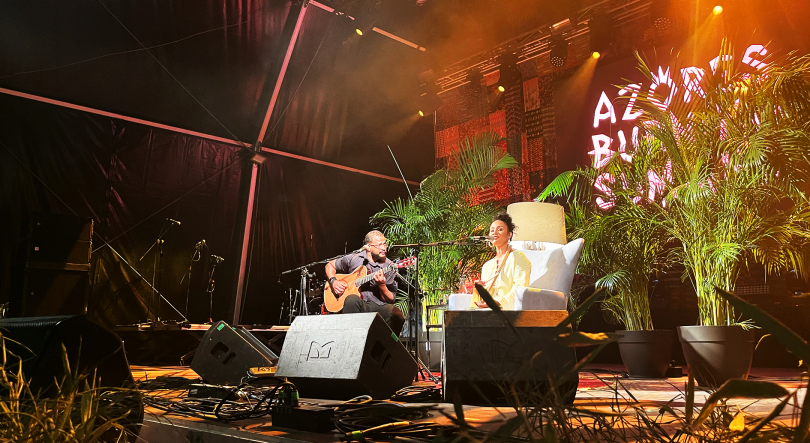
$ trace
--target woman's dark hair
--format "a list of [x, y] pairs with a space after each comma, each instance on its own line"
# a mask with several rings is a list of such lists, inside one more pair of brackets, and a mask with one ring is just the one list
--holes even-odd
[[508, 232], [512, 233], [517, 227], [514, 223], [511, 217], [507, 212], [501, 212], [496, 214], [493, 218], [493, 222], [500, 221], [506, 224]]

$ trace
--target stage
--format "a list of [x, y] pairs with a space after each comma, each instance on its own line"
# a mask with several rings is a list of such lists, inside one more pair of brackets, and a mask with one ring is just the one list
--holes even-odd
[[[635, 379], [623, 377], [624, 368], [617, 365], [592, 365], [580, 374], [574, 409], [613, 412], [625, 411], [628, 417], [636, 415], [634, 407], [641, 407], [650, 417], [656, 417], [662, 406], [667, 405], [679, 413], [684, 413], [687, 376], [663, 379]], [[138, 441], [143, 442], [305, 442], [315, 443], [339, 441], [344, 435], [334, 430], [325, 434], [274, 427], [270, 416], [254, 419], [237, 420], [228, 422], [169, 414], [152, 407], [147, 407]], [[486, 433], [495, 431], [516, 415], [514, 409], [506, 407], [463, 406], [465, 419], [475, 430]], [[802, 372], [798, 369], [752, 368], [749, 379], [775, 382], [792, 393], [802, 385]], [[192, 380], [199, 378], [190, 368], [178, 366], [131, 366], [132, 374], [137, 381], [154, 380], [160, 376], [181, 377]], [[748, 417], [765, 417], [779, 403], [779, 399], [730, 399], [727, 404], [735, 411], [737, 407]], [[442, 414], [455, 415], [453, 404], [434, 402], [436, 408], [425, 421], [443, 425], [452, 425], [452, 421]], [[797, 424], [797, 410], [791, 401], [778, 417], [780, 423], [793, 426]], [[145, 394], [177, 399], [184, 397], [189, 391], [173, 390], [144, 392]], [[317, 405], [329, 407], [339, 405], [340, 401], [301, 398], [301, 405]], [[671, 435], [682, 426], [674, 419], [659, 420], [661, 427]], [[701, 408], [709, 393], [699, 388], [695, 395], [695, 408]], [[802, 402], [807, 391], [803, 388], [797, 392], [797, 403]]]

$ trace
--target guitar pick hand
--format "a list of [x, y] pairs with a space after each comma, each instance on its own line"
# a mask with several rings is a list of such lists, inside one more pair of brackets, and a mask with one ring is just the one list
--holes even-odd
[[336, 297], [338, 297], [343, 294], [347, 287], [347, 283], [339, 280], [335, 280], [332, 284], [333, 292]]

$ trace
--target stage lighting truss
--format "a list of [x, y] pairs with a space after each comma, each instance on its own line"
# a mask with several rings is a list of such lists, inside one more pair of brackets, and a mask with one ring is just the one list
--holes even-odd
[[568, 42], [562, 35], [558, 36], [552, 35], [550, 43], [551, 48], [550, 55], [550, 62], [552, 66], [559, 67], [564, 66], [567, 60], [568, 52]]

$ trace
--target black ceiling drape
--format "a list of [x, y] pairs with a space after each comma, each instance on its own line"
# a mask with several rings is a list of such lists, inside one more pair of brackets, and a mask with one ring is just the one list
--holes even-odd
[[[158, 289], [181, 311], [185, 310], [186, 286], [179, 283], [196, 242], [204, 238], [214, 253], [224, 255], [232, 241], [240, 170], [238, 166], [239, 148], [13, 97], [0, 96], [0, 210], [4, 215], [0, 220], [0, 292], [6, 300], [10, 297], [12, 261], [20, 238], [20, 226], [27, 212], [70, 214], [94, 218], [93, 257], [93, 277], [95, 284], [90, 306], [91, 314], [111, 324], [132, 322], [146, 319], [144, 299], [149, 293], [148, 281], [152, 280], [154, 252], [139, 262], [169, 217], [183, 222], [165, 235], [163, 277]], [[196, 265], [190, 310], [196, 319], [207, 319], [208, 304], [206, 299], [201, 313], [196, 307], [204, 296], [201, 282], [207, 261]], [[217, 284], [228, 288], [229, 274], [222, 271]], [[163, 318], [181, 319], [164, 304]]]

